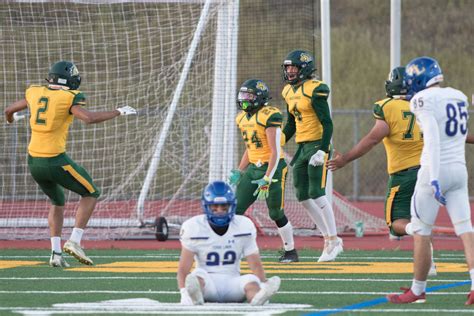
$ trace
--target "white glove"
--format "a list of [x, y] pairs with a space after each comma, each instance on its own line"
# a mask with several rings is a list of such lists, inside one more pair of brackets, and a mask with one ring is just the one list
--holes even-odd
[[[13, 115], [13, 121], [12, 123], [23, 119], [27, 116], [26, 115], [18, 113], [19, 112], [15, 112]], [[9, 124], [11, 123], [7, 121], [7, 124]]]
[[120, 115], [136, 115], [137, 113], [136, 109], [132, 107], [128, 106], [124, 106], [116, 109], [120, 112]]
[[324, 164], [325, 160], [326, 153], [324, 151], [320, 150], [318, 150], [310, 159], [309, 164], [313, 166], [320, 166]]
[[193, 305], [192, 299], [191, 298], [186, 288], [181, 288], [180, 291], [181, 295], [180, 304], [183, 305]]

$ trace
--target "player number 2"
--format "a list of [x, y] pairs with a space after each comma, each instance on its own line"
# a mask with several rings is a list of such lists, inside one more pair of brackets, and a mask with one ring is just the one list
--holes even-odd
[[44, 97], [41, 97], [38, 102], [39, 103], [43, 105], [39, 107], [36, 114], [36, 118], [35, 123], [38, 125], [46, 125], [46, 120], [45, 118], [41, 118], [40, 115], [46, 112], [48, 108], [48, 102], [49, 102], [48, 98]]
[[446, 122], [445, 131], [447, 135], [451, 137], [454, 136], [460, 131], [463, 136], [467, 133], [467, 124], [468, 114], [465, 108], [466, 104], [463, 102], [458, 102], [457, 107], [450, 103], [446, 104], [446, 112], [448, 120]]
[[[211, 252], [207, 254], [207, 256], [206, 265], [211, 266], [216, 266], [220, 264], [220, 258], [219, 253], [215, 252]], [[225, 265], [234, 264], [236, 260], [236, 253], [233, 251], [226, 251], [223, 256], [222, 265]]]

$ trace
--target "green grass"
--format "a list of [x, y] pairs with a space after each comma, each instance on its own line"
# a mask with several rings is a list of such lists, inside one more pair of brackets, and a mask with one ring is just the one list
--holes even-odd
[[[139, 302], [139, 306], [132, 308], [134, 314], [204, 312], [208, 314], [220, 314], [224, 312], [245, 313], [249, 312], [249, 306], [245, 304], [238, 306], [213, 305], [189, 308], [176, 305], [179, 300], [179, 294], [176, 286], [175, 273], [145, 272], [141, 273], [93, 272], [91, 268], [85, 267], [85, 271], [74, 271], [73, 268], [84, 268], [68, 256], [68, 262], [72, 265], [71, 269], [54, 269], [47, 266], [48, 252], [44, 250], [2, 250], [0, 257], [0, 268], [6, 260], [33, 261], [30, 265], [0, 270], [0, 315], [12, 315], [24, 310], [42, 311], [52, 313], [67, 313], [72, 311], [79, 315], [87, 313], [84, 305], [67, 308], [52, 304], [69, 303], [91, 303], [109, 300], [134, 299], [148, 299], [164, 303], [155, 308], [148, 302]], [[400, 269], [399, 263], [411, 264], [411, 252], [401, 251], [346, 251], [336, 263], [317, 264], [314, 259], [321, 253], [307, 250], [300, 252], [301, 261], [308, 264], [281, 265], [276, 262], [277, 252], [262, 252], [268, 276], [274, 275], [277, 269], [286, 269], [286, 273], [277, 273], [283, 279], [280, 291], [266, 308], [275, 308], [277, 304], [306, 304], [306, 307], [284, 306], [284, 315], [296, 315], [319, 312], [325, 309], [335, 309], [383, 298], [388, 292], [396, 292], [400, 286], [410, 286], [412, 273], [393, 273]], [[427, 303], [398, 306], [384, 303], [338, 314], [348, 315], [371, 314], [382, 312], [386, 315], [399, 315], [402, 310], [405, 315], [431, 314], [448, 315], [458, 312], [468, 312], [473, 309], [464, 306], [465, 295], [469, 290], [468, 284], [440, 290], [428, 294]], [[107, 264], [125, 262], [142, 263], [140, 267], [149, 268], [155, 266], [161, 261], [168, 261], [174, 264], [178, 259], [178, 251], [106, 250], [91, 250], [87, 252], [95, 261], [95, 269]], [[321, 273], [325, 270], [313, 271], [318, 268], [331, 269], [339, 267], [354, 268], [378, 262], [390, 262], [388, 270], [384, 273], [371, 273], [370, 266], [365, 273]], [[458, 272], [441, 272], [429, 282], [428, 287], [452, 284], [470, 279], [462, 265]], [[464, 263], [462, 252], [435, 252], [435, 260], [441, 265]], [[89, 307], [88, 311], [99, 315], [101, 310]], [[299, 273], [304, 267], [313, 269], [304, 273]], [[101, 303], [100, 307], [104, 313], [105, 304]], [[117, 315], [124, 309], [111, 312]], [[254, 313], [263, 310], [254, 308]], [[41, 264], [33, 265], [38, 260]]]

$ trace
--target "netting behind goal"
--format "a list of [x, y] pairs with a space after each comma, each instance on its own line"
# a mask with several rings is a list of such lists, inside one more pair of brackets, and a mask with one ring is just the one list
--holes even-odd
[[[157, 135], [162, 127], [183, 69], [204, 5], [205, 1], [108, 1], [76, 1], [28, 2], [2, 1], [0, 5], [0, 37], [2, 105], [24, 97], [24, 91], [31, 84], [43, 84], [51, 64], [59, 60], [71, 60], [75, 62], [82, 76], [81, 90], [86, 94], [88, 110], [110, 110], [122, 105], [131, 105], [139, 110], [139, 116], [121, 117], [101, 124], [85, 125], [77, 121], [71, 126], [67, 148], [69, 156], [88, 170], [102, 193], [90, 226], [137, 226], [136, 204], [157, 139]], [[144, 218], [154, 217], [169, 201], [180, 188], [178, 213], [195, 208], [194, 202], [203, 186], [208, 181], [209, 133], [214, 70], [212, 64], [215, 54], [218, 2], [213, 1], [204, 19], [206, 23], [199, 40], [162, 153], [162, 158], [147, 196]], [[11, 126], [1, 125], [0, 134], [3, 149], [0, 155], [1, 170], [1, 225], [10, 227], [8, 231], [2, 230], [1, 238], [36, 237], [34, 227], [46, 227], [48, 202], [29, 174], [26, 162], [26, 149], [30, 134], [27, 122], [23, 120]], [[71, 226], [79, 196], [66, 190], [67, 205], [65, 226]], [[102, 237], [108, 237], [106, 231], [100, 233]], [[119, 234], [127, 234], [125, 229]]]
[[[85, 125], [76, 120], [70, 130], [67, 151], [70, 157], [87, 169], [102, 193], [84, 238], [130, 238], [149, 233], [138, 225], [164, 215], [169, 222], [178, 224], [193, 215], [200, 213], [200, 192], [215, 170], [214, 162], [237, 164], [240, 154], [236, 146], [231, 155], [213, 151], [212, 141], [216, 135], [216, 126], [233, 124], [233, 116], [226, 110], [216, 118], [216, 91], [223, 81], [236, 89], [231, 75], [237, 61], [222, 65], [219, 50], [229, 53], [227, 47], [235, 49], [235, 35], [230, 28], [219, 27], [226, 14], [230, 16], [228, 5], [233, 1], [168, 0], [144, 1], [1, 1], [0, 6], [0, 64], [2, 103], [6, 105], [24, 97], [24, 91], [31, 84], [42, 84], [51, 64], [59, 60], [73, 60], [78, 67], [82, 77], [81, 91], [87, 95], [87, 107], [91, 110], [110, 110], [127, 104], [138, 109], [140, 115], [123, 117], [95, 125]], [[0, 239], [33, 239], [48, 237], [47, 220], [49, 202], [28, 173], [26, 150], [30, 135], [28, 124], [24, 119], [12, 125], [0, 124], [0, 137], [3, 149], [0, 153]], [[385, 224], [357, 209], [335, 194], [334, 203], [340, 232], [350, 230], [355, 221], [364, 220], [366, 230], [384, 230]], [[295, 199], [290, 176], [286, 194], [286, 212], [296, 228], [313, 230], [314, 226]], [[66, 190], [65, 235], [72, 226], [79, 196]], [[273, 223], [269, 221], [266, 209], [257, 203], [249, 213], [262, 228], [274, 229]], [[138, 205], [147, 173], [157, 154], [160, 156], [142, 206]], [[241, 139], [225, 132], [224, 142], [238, 144]], [[241, 63], [239, 72], [247, 76], [249, 63]], [[222, 92], [233, 103], [231, 90]], [[169, 123], [169, 129], [163, 134], [159, 132]], [[179, 94], [175, 93], [181, 83], [183, 87]], [[222, 179], [228, 169], [219, 173]], [[245, 48], [245, 42], [239, 41], [239, 45]], [[162, 140], [161, 150], [155, 150]], [[203, 31], [196, 36], [200, 25]]]

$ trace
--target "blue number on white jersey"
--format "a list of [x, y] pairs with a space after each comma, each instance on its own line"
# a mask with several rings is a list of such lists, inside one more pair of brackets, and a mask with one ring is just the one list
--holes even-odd
[[466, 105], [465, 102], [458, 102], [457, 107], [449, 102], [446, 106], [446, 112], [448, 120], [446, 122], [445, 129], [446, 135], [450, 136], [450, 137], [454, 136], [460, 131], [463, 136], [467, 133], [467, 125], [468, 113], [466, 109]]
[[[223, 259], [222, 263], [223, 265], [227, 265], [234, 264], [237, 258], [237, 256], [235, 252], [231, 250], [228, 251], [223, 254]], [[220, 264], [220, 258], [219, 253], [215, 252], [211, 252], [207, 254], [207, 256], [206, 265], [211, 266], [216, 266]]]

